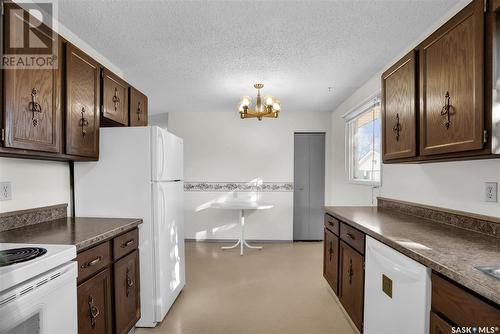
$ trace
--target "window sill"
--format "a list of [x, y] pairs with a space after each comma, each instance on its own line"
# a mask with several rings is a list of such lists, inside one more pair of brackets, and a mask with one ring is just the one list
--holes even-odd
[[356, 180], [352, 180], [352, 179], [348, 181], [348, 183], [357, 185], [361, 185], [365, 186], [374, 187], [376, 188], [381, 186], [381, 182], [377, 181], [372, 181]]

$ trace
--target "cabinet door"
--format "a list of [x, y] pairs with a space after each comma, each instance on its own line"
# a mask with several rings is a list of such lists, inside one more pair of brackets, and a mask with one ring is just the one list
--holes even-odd
[[66, 137], [66, 154], [97, 158], [98, 154], [99, 116], [100, 68], [99, 64], [74, 46], [68, 43], [66, 47]]
[[475, 150], [483, 148], [484, 111], [483, 104], [483, 41], [483, 0], [475, 0], [429, 37], [419, 46], [420, 66], [420, 154], [429, 155]]
[[[57, 58], [57, 69], [28, 69], [24, 68], [3, 70], [3, 82], [5, 143], [6, 147], [57, 153], [61, 152], [61, 135], [62, 129], [61, 102], [61, 40], [57, 38], [59, 56]], [[16, 15], [4, 15], [4, 39], [23, 36], [24, 24], [11, 24], [10, 20]], [[40, 34], [51, 36], [51, 31], [42, 24], [39, 28], [29, 28], [39, 30]], [[6, 3], [5, 6], [17, 6], [14, 4]], [[8, 53], [16, 53], [15, 48]]]
[[128, 333], [130, 330], [140, 318], [140, 310], [139, 263], [139, 255], [137, 249], [130, 254], [115, 263], [114, 268], [114, 273], [115, 309], [115, 321], [116, 333]]
[[78, 334], [84, 334], [91, 333], [95, 334], [112, 333], [112, 323], [111, 276], [110, 269], [108, 268], [78, 286], [77, 290], [78, 300]]
[[452, 326], [433, 312], [431, 312], [430, 317], [430, 328], [429, 333], [432, 334], [451, 334], [452, 332]]
[[128, 126], [128, 84], [110, 71], [105, 68], [102, 73], [103, 81], [102, 80], [103, 90], [103, 106], [102, 115], [104, 119], [102, 123], [105, 125]]
[[414, 157], [416, 153], [416, 78], [415, 74], [416, 62], [415, 51], [412, 51], [393, 66], [382, 75], [382, 104], [381, 102], [382, 114], [383, 148], [383, 159], [388, 160], [398, 158], [403, 158]]
[[360, 331], [362, 332], [364, 287], [364, 257], [358, 253], [352, 248], [342, 241], [340, 241], [340, 268], [341, 272], [339, 281], [340, 285], [339, 290], [339, 299], [353, 322]]
[[143, 94], [135, 88], [130, 87], [130, 93], [129, 116], [129, 122], [130, 126], [147, 126], [148, 120], [148, 101], [147, 96]]
[[338, 277], [339, 243], [339, 238], [329, 230], [326, 227], [324, 230], [324, 256], [323, 275], [334, 291], [338, 296]]

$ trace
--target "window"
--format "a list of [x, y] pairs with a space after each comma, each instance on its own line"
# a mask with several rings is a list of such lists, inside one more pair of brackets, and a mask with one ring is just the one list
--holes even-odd
[[346, 127], [347, 139], [347, 149], [349, 180], [354, 183], [359, 183], [373, 185], [379, 185], [381, 173], [381, 122], [380, 97], [377, 95], [368, 102], [357, 108], [345, 116], [347, 123]]

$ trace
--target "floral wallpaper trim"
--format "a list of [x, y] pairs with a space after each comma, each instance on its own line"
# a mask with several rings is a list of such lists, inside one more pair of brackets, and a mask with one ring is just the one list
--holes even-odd
[[264, 182], [260, 184], [251, 183], [247, 182], [189, 182], [185, 181], [184, 184], [184, 191], [188, 192], [226, 192], [230, 191], [243, 192], [293, 192], [293, 182]]

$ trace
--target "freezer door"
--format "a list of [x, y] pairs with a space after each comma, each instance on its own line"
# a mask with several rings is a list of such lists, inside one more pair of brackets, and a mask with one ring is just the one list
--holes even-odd
[[387, 333], [385, 334], [427, 333], [429, 328], [431, 281], [430, 277], [431, 273], [430, 269], [368, 236], [366, 240], [365, 277], [365, 287], [364, 332], [368, 334]]
[[154, 210], [154, 225], [155, 231], [154, 236], [155, 240], [156, 296], [157, 303], [156, 308], [156, 321], [161, 322], [185, 284], [184, 245], [183, 220], [183, 182], [153, 182]]
[[183, 180], [183, 140], [180, 138], [159, 127], [152, 127], [152, 144], [153, 148], [152, 165], [152, 181], [162, 181]]

